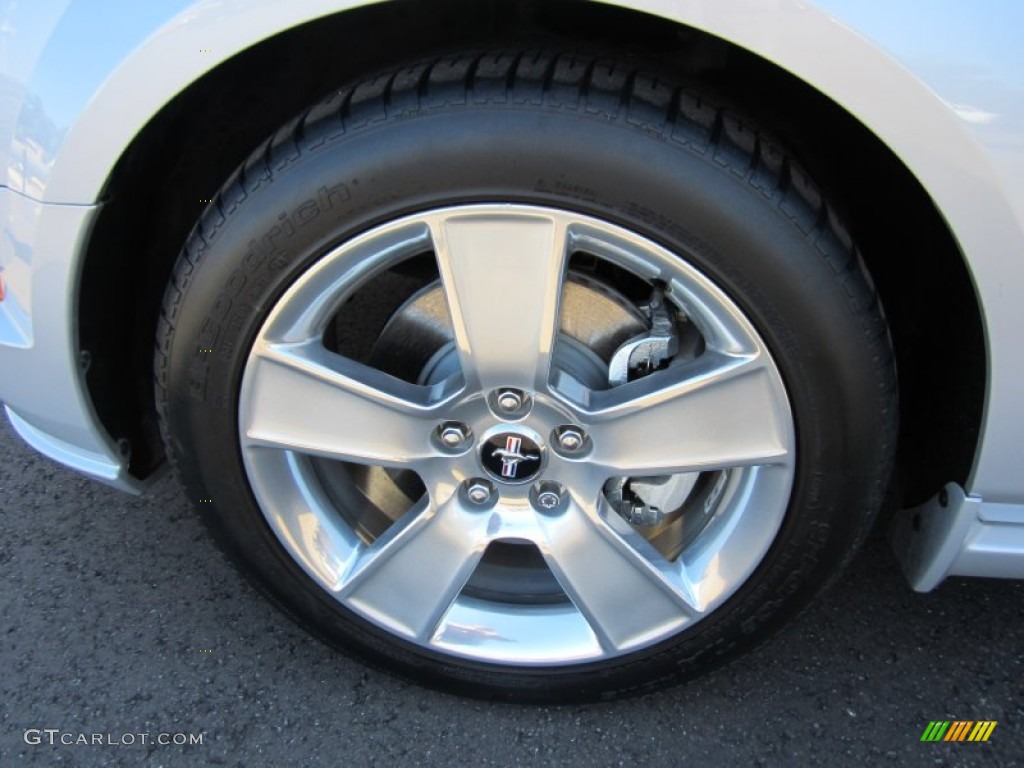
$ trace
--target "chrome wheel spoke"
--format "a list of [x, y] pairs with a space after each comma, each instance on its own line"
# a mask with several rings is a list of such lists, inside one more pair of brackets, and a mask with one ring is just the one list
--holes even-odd
[[595, 448], [591, 461], [613, 474], [654, 475], [788, 462], [789, 458], [788, 408], [778, 400], [770, 367], [757, 355], [737, 357], [708, 352], [692, 364], [664, 370], [595, 398], [595, 409], [586, 414]]
[[243, 441], [250, 445], [270, 446], [337, 459], [388, 466], [402, 466], [431, 454], [429, 420], [437, 408], [427, 405], [422, 389], [401, 382], [368, 367], [328, 352], [318, 341], [298, 344], [259, 344], [253, 353], [246, 375], [246, 386], [250, 394], [239, 414]]
[[639, 646], [696, 618], [701, 612], [679, 568], [668, 563], [640, 537], [629, 531], [615, 532], [611, 516], [585, 510], [573, 502], [564, 514], [544, 519], [540, 524], [545, 536], [542, 550], [552, 572], [576, 607], [584, 616], [606, 652], [620, 652]]
[[486, 547], [486, 515], [463, 509], [457, 495], [440, 507], [409, 511], [405, 520], [396, 524], [361, 555], [346, 578], [340, 596], [370, 617], [404, 636], [428, 643], [444, 615], [471, 575]]
[[440, 219], [432, 228], [437, 257], [464, 375], [470, 387], [489, 389], [504, 386], [517, 387], [528, 391], [541, 388], [547, 383], [559, 314], [558, 309], [566, 257], [566, 225], [544, 215], [507, 213], [503, 214], [459, 214]]

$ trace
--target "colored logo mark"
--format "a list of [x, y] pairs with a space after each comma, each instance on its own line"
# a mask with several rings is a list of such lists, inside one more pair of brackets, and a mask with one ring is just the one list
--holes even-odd
[[919, 741], [926, 742], [936, 742], [940, 741], [953, 742], [961, 742], [965, 741], [982, 742], [988, 740], [997, 724], [997, 721], [930, 721]]
[[485, 468], [495, 476], [500, 477], [509, 482], [524, 482], [530, 480], [539, 473], [542, 463], [540, 446], [533, 440], [528, 437], [516, 434], [504, 433], [490, 437], [481, 448], [481, 461]]

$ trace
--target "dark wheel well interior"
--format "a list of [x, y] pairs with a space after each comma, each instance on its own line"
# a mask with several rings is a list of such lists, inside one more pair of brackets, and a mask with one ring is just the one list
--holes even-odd
[[161, 298], [177, 254], [207, 201], [254, 147], [304, 107], [348, 81], [395, 61], [465, 47], [479, 48], [513, 39], [607, 45], [656, 58], [710, 85], [775, 130], [825, 188], [860, 245], [883, 300], [895, 344], [900, 380], [902, 420], [893, 502], [904, 506], [922, 500], [950, 480], [965, 482], [971, 469], [981, 421], [986, 361], [981, 316], [970, 276], [954, 239], [928, 195], [912, 175], [879, 140], [839, 106], [780, 68], [717, 38], [638, 12], [573, 0], [540, 3], [529, 0], [400, 0], [337, 14], [281, 33], [221, 64], [170, 102], [143, 130], [113, 170], [103, 194], [104, 204], [87, 249], [80, 294], [80, 343], [92, 360], [86, 380], [98, 414], [111, 436], [130, 442], [132, 474], [145, 477], [164, 459], [153, 404], [152, 349]]

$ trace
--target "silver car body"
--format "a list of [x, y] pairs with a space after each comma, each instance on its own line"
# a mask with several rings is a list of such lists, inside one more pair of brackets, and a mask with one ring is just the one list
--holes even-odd
[[[893, 539], [912, 585], [929, 590], [950, 574], [1024, 578], [1024, 397], [1024, 347], [1018, 340], [1024, 325], [1024, 123], [1024, 55], [1018, 33], [1024, 26], [1024, 4], [992, 0], [980, 6], [941, 0], [904, 0], [887, 4], [842, 0], [636, 0], [619, 3], [715, 35], [779, 65], [842, 106], [894, 152], [932, 197], [965, 255], [983, 313], [988, 365], [984, 419], [970, 477], [963, 488], [952, 483], [923, 510], [908, 510], [897, 517]], [[144, 487], [128, 474], [121, 450], [99, 423], [85, 387], [75, 325], [82, 259], [110, 172], [138, 133], [168, 101], [207, 72], [257, 42], [299, 24], [365, 4], [355, 0], [169, 0], [127, 3], [122, 0], [6, 0], [0, 8], [0, 203], [0, 268], [7, 296], [0, 304], [0, 394], [16, 432], [42, 453], [81, 472], [127, 491]]]

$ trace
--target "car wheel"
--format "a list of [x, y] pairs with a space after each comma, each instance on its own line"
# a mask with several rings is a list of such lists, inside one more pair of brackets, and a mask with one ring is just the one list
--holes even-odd
[[470, 55], [413, 64], [341, 91], [283, 127], [227, 181], [192, 233], [167, 292], [157, 346], [157, 394], [168, 453], [216, 539], [278, 604], [325, 639], [393, 671], [461, 693], [516, 700], [590, 699], [646, 690], [699, 673], [769, 635], [837, 573], [866, 534], [886, 484], [896, 432], [895, 372], [879, 302], [849, 236], [806, 173], [761, 128], [658, 69], [580, 55], [518, 52]]

